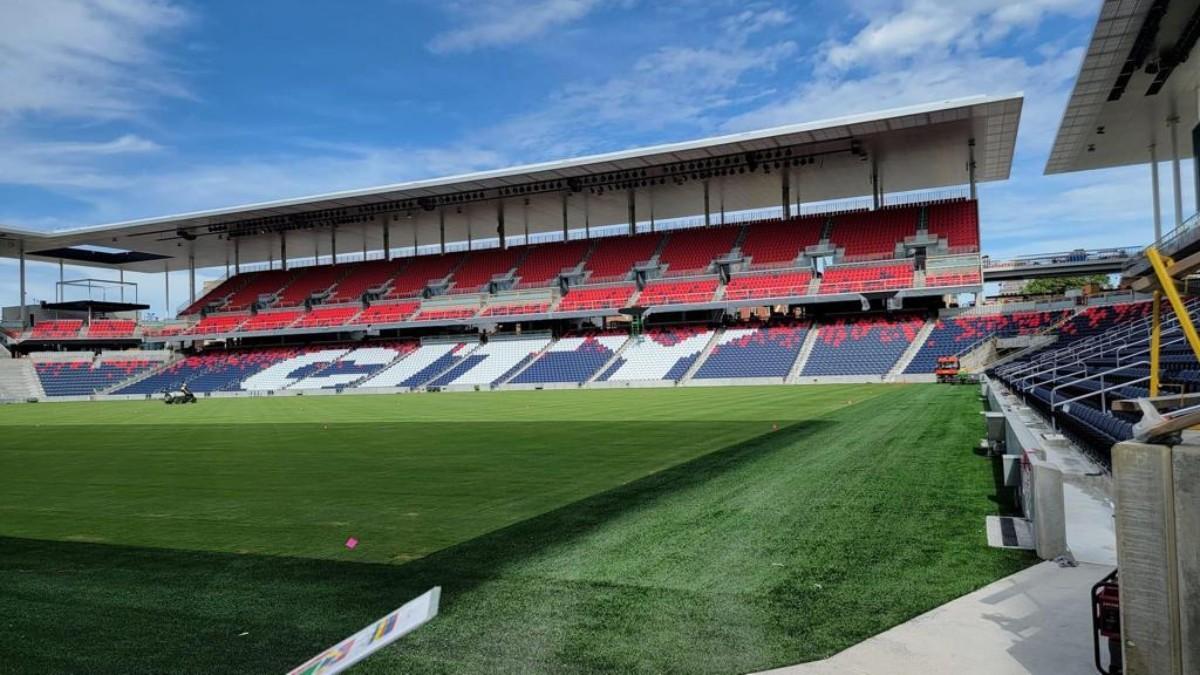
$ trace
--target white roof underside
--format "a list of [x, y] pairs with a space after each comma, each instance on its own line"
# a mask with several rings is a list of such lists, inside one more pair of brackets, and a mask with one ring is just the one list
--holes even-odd
[[[1156, 145], [1159, 162], [1170, 157], [1171, 139], [1167, 119], [1178, 115], [1179, 150], [1181, 159], [1192, 155], [1189, 133], [1197, 121], [1197, 89], [1200, 72], [1194, 60], [1187, 60], [1176, 67], [1157, 94], [1146, 93], [1157, 76], [1141, 67], [1130, 78], [1121, 97], [1115, 101], [1108, 100], [1154, 3], [1150, 0], [1105, 0], [1045, 169], [1046, 175], [1149, 163], [1151, 145]], [[1176, 0], [1170, 3], [1154, 37], [1147, 62], [1157, 61], [1157, 56], [1175, 45], [1199, 3], [1194, 0]]]
[[[443, 196], [470, 191], [493, 191], [535, 182], [585, 177], [786, 147], [798, 155], [817, 154], [817, 162], [792, 169], [792, 201], [805, 203], [869, 195], [871, 164], [877, 164], [884, 191], [894, 193], [966, 184], [969, 139], [976, 141], [977, 182], [1003, 180], [1009, 177], [1023, 98], [1019, 95], [977, 96], [795, 125], [554, 162], [166, 217], [43, 233], [0, 228], [0, 256], [16, 257], [22, 239], [26, 252], [85, 244], [171, 256], [166, 263], [171, 270], [186, 269], [189, 250], [195, 255], [197, 268], [222, 266], [232, 259], [232, 241], [209, 233], [208, 227], [252, 218], [293, 215], [334, 208], [357, 209], [400, 200]], [[497, 201], [503, 201], [508, 235], [536, 233], [562, 230], [562, 191], [557, 191], [526, 196], [502, 198], [445, 208], [446, 242], [496, 237]], [[439, 242], [439, 211], [416, 210], [382, 214], [368, 222], [337, 227], [338, 252], [383, 249], [383, 217], [391, 218], [390, 245], [395, 248]], [[781, 196], [780, 171], [756, 172], [710, 179], [710, 210], [717, 212], [722, 202], [727, 212], [779, 206]], [[703, 214], [702, 181], [691, 180], [681, 185], [668, 183], [635, 190], [637, 220], [666, 219]], [[628, 223], [628, 192], [610, 189], [602, 194], [574, 193], [568, 198], [568, 220], [570, 229]], [[329, 229], [306, 229], [287, 232], [288, 257], [298, 258], [329, 254]], [[239, 237], [241, 264], [259, 263], [280, 255], [278, 234]], [[873, 162], [835, 150], [853, 140], [857, 140]], [[165, 261], [125, 264], [125, 270], [162, 272]], [[199, 238], [188, 242], [175, 233], [187, 229]]]

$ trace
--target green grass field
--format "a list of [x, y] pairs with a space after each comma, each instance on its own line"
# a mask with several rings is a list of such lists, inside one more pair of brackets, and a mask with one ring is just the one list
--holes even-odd
[[[433, 585], [443, 585], [442, 613], [435, 621], [359, 667], [363, 673], [486, 672], [745, 672], [826, 656], [1031, 563], [1026, 555], [986, 548], [983, 517], [998, 510], [991, 466], [971, 451], [983, 434], [975, 389], [927, 385], [822, 386], [664, 389], [211, 400], [185, 407], [123, 402], [0, 407], [0, 647], [6, 673], [282, 672]], [[351, 535], [362, 541], [353, 551], [342, 544]]]

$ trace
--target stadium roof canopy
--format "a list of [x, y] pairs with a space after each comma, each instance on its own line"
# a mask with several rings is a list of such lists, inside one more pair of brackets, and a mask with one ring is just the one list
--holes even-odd
[[1052, 174], [1149, 163], [1153, 144], [1159, 161], [1171, 158], [1171, 118], [1183, 122], [1179, 143], [1179, 158], [1192, 157], [1192, 145], [1188, 133], [1196, 122], [1200, 64], [1188, 58], [1200, 34], [1200, 4], [1194, 1], [1140, 0], [1105, 0], [1044, 172]]
[[711, 213], [779, 207], [786, 179], [792, 204], [874, 195], [877, 175], [879, 191], [895, 193], [968, 184], [971, 156], [974, 152], [976, 182], [1002, 180], [1009, 176], [1023, 98], [1019, 95], [980, 96], [566, 160], [158, 218], [41, 233], [0, 227], [0, 257], [18, 257], [22, 248], [29, 259], [149, 272], [188, 269], [192, 257], [196, 268], [217, 267], [237, 261], [244, 265], [279, 259], [285, 246], [288, 259], [327, 256], [335, 242], [339, 254], [360, 250], [383, 250], [386, 237], [390, 248], [495, 238], [501, 220], [508, 236], [629, 223], [631, 210], [637, 223], [704, 214], [706, 183]]

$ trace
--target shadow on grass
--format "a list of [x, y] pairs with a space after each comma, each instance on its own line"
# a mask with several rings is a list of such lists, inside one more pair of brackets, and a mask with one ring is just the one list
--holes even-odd
[[442, 585], [444, 607], [450, 607], [476, 584], [504, 575], [506, 567], [548, 547], [564, 545], [625, 512], [646, 507], [676, 491], [696, 486], [753, 458], [795, 442], [830, 423], [817, 420], [798, 423], [709, 454], [399, 566], [266, 556], [155, 549], [99, 544], [0, 538], [0, 654], [4, 654], [5, 672], [24, 673], [69, 672], [106, 673], [165, 672], [281, 672], [434, 585]]

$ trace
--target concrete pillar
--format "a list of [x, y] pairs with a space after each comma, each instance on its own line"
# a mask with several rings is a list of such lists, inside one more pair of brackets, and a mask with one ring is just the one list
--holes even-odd
[[1152, 143], [1149, 148], [1151, 171], [1153, 210], [1154, 238], [1156, 242], [1162, 239], [1162, 226], [1161, 205], [1157, 156], [1156, 149], [1156, 144]]
[[195, 266], [195, 260], [194, 251], [190, 251], [188, 256], [189, 274], [189, 303], [195, 303], [196, 299]]
[[23, 240], [19, 242], [19, 283], [20, 305], [20, 316], [21, 326], [23, 330], [29, 327], [27, 301], [25, 242]]
[[1177, 230], [1183, 222], [1180, 163], [1177, 133], [1179, 119], [1177, 115], [1169, 118], [1167, 122], [1170, 129], [1170, 134], [1172, 157], [1173, 203], [1175, 211], [1175, 226]]

